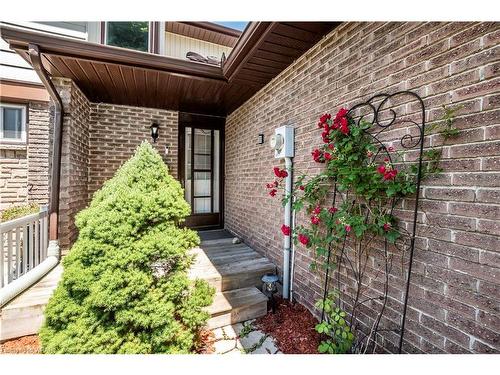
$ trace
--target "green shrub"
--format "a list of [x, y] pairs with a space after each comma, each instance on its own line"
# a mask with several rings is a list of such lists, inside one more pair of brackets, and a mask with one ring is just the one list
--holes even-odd
[[35, 203], [30, 203], [32, 204], [27, 204], [19, 206], [13, 206], [6, 209], [0, 212], [0, 221], [4, 222], [39, 212], [41, 207]]
[[178, 226], [190, 212], [190, 208], [184, 199], [181, 185], [170, 174], [160, 155], [145, 141], [136, 152], [94, 196], [90, 206], [77, 215], [76, 224], [79, 230], [79, 238], [63, 261], [64, 273], [60, 282], [46, 309], [46, 319], [40, 333], [43, 353], [187, 353], [192, 351], [198, 330], [206, 323], [208, 315], [203, 308], [211, 303], [214, 291], [204, 280], [190, 281], [186, 273], [192, 260], [186, 251], [200, 242], [196, 232]]

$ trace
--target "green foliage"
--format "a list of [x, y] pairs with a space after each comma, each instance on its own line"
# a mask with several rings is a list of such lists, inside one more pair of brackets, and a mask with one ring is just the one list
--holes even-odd
[[325, 315], [325, 320], [315, 326], [315, 330], [326, 337], [326, 339], [322, 340], [318, 348], [319, 353], [340, 354], [349, 353], [353, 345], [355, 337], [346, 321], [346, 313], [334, 304], [334, 296], [330, 296], [324, 300], [317, 301], [316, 306], [319, 309], [324, 309]]
[[40, 205], [33, 203], [30, 204], [10, 207], [0, 212], [0, 220], [2, 222], [11, 220], [39, 212], [40, 210]]
[[211, 303], [214, 291], [206, 282], [199, 280], [193, 282], [188, 279], [187, 272], [192, 260], [186, 250], [200, 243], [196, 232], [178, 226], [190, 212], [190, 208], [184, 199], [181, 185], [170, 174], [160, 155], [145, 141], [136, 152], [94, 196], [89, 207], [77, 214], [76, 223], [79, 230], [79, 237], [69, 253], [63, 260], [64, 272], [60, 282], [46, 309], [46, 319], [40, 333], [43, 353], [187, 353], [192, 352], [197, 333], [209, 317], [203, 308]]
[[148, 22], [107, 22], [107, 44], [109, 45], [148, 52]]
[[442, 106], [444, 113], [440, 121], [436, 124], [430, 125], [426, 128], [426, 134], [438, 131], [442, 136], [446, 139], [456, 136], [460, 133], [459, 129], [454, 126], [456, 115], [459, 110], [463, 108], [463, 106], [447, 107], [443, 104]]

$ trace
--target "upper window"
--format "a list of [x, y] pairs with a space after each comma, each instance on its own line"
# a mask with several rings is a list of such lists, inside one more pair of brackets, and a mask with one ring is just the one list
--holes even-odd
[[147, 52], [149, 51], [149, 22], [106, 22], [106, 32], [105, 36], [106, 44], [114, 46], [137, 50]]
[[26, 106], [22, 105], [6, 104], [1, 103], [0, 106], [0, 140], [5, 141], [22, 142], [26, 142]]

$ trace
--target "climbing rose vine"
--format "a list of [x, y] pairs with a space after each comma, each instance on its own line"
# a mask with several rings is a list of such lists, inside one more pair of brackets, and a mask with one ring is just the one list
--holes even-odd
[[[282, 234], [293, 236], [294, 241], [309, 247], [314, 247], [318, 256], [325, 255], [327, 243], [352, 235], [360, 237], [367, 233], [384, 237], [391, 243], [395, 242], [400, 235], [396, 225], [397, 219], [390, 213], [388, 202], [393, 198], [402, 197], [415, 192], [416, 165], [407, 166], [403, 162], [402, 153], [397, 151], [392, 145], [375, 146], [369, 133], [371, 123], [362, 120], [357, 122], [351, 117], [347, 109], [341, 108], [335, 116], [324, 114], [319, 118], [318, 127], [321, 131], [321, 145], [311, 152], [312, 160], [326, 166], [317, 176], [309, 177], [305, 175], [299, 176], [295, 182], [291, 196], [282, 195], [283, 204], [293, 198], [293, 209], [298, 211], [305, 209], [310, 219], [309, 225], [292, 228], [282, 226]], [[336, 180], [339, 193], [349, 192], [357, 197], [357, 202], [364, 202], [363, 207], [353, 205], [344, 201], [336, 207], [325, 206], [325, 198]], [[288, 175], [288, 171], [274, 166], [273, 171], [276, 179], [267, 185], [270, 194], [273, 198], [283, 186], [283, 181]]]
[[[311, 250], [315, 259], [311, 266], [314, 270], [321, 264], [323, 269], [336, 266], [327, 261], [333, 262], [336, 257], [326, 257], [330, 248], [335, 253], [345, 242], [361, 244], [371, 243], [362, 239], [380, 237], [391, 243], [395, 243], [401, 235], [396, 219], [392, 213], [394, 200], [413, 194], [416, 190], [417, 165], [405, 162], [404, 152], [397, 150], [393, 145], [376, 142], [370, 134], [371, 123], [362, 119], [355, 121], [347, 109], [341, 108], [334, 117], [329, 113], [321, 115], [317, 125], [320, 132], [321, 144], [312, 150], [311, 155], [314, 162], [324, 165], [320, 173], [314, 176], [300, 175], [295, 181], [290, 195], [285, 194], [283, 183], [289, 172], [279, 167], [273, 169], [275, 180], [266, 185], [271, 196], [275, 197], [280, 189], [284, 191], [281, 195], [283, 205], [292, 200], [292, 208], [296, 211], [305, 211], [307, 222], [294, 228], [284, 225], [280, 227], [284, 236], [292, 236], [295, 244], [299, 243]], [[315, 328], [321, 333], [327, 333], [333, 340], [328, 340], [320, 345], [320, 352], [338, 352], [347, 351], [352, 343], [353, 337], [348, 327], [339, 337], [327, 327], [329, 323], [323, 322]], [[337, 197], [333, 206], [328, 196], [336, 183]], [[335, 308], [339, 314], [345, 314]]]

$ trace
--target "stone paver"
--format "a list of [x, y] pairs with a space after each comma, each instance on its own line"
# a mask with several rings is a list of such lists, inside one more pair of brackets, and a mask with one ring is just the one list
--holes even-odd
[[273, 338], [261, 331], [256, 329], [253, 325], [254, 320], [249, 321], [226, 326], [213, 330], [216, 341], [214, 344], [216, 354], [283, 354], [279, 350]]
[[276, 354], [279, 350], [275, 344], [274, 340], [270, 337], [266, 337], [265, 341], [263, 342], [261, 346], [256, 349], [250, 354]]
[[237, 348], [237, 344], [234, 338], [229, 340], [219, 340], [214, 343], [215, 352], [218, 354], [222, 354], [227, 353], [231, 351], [236, 348]]

